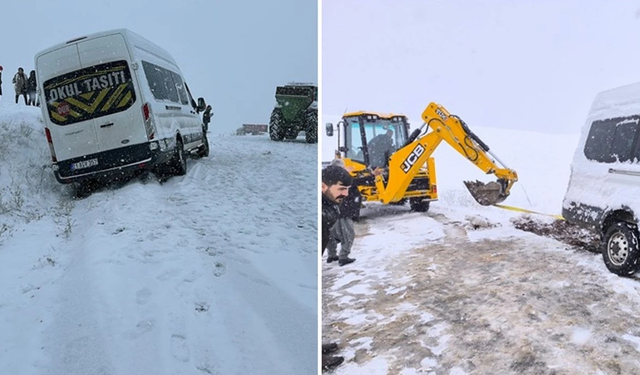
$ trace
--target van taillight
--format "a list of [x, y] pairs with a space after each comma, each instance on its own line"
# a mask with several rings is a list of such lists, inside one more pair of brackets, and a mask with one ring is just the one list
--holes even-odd
[[144, 124], [145, 124], [145, 129], [147, 133], [148, 139], [149, 140], [155, 139], [154, 138], [154, 133], [152, 124], [151, 113], [151, 109], [149, 103], [145, 103], [142, 108]]
[[148, 121], [150, 117], [150, 114], [149, 103], [145, 103], [143, 107], [143, 115], [144, 121]]
[[49, 146], [52, 159], [53, 163], [57, 162], [53, 145], [51, 134], [49, 129], [47, 128], [45, 128], [45, 132], [47, 140]]

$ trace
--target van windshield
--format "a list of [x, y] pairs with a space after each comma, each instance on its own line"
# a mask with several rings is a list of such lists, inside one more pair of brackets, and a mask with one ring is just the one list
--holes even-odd
[[50, 120], [56, 125], [67, 125], [123, 111], [132, 106], [136, 99], [132, 78], [128, 65], [124, 59], [81, 69], [48, 80], [43, 84], [44, 96]]

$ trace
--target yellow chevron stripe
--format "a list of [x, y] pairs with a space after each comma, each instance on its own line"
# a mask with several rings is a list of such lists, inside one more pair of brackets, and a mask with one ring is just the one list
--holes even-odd
[[124, 106], [128, 103], [132, 96], [132, 94], [130, 90], [125, 96], [119, 103], [116, 107], [117, 108], [119, 108]]
[[93, 96], [95, 92], [90, 92], [86, 93], [79, 95], [86, 100], [90, 100], [92, 96]]
[[102, 107], [102, 111], [106, 111], [112, 106], [116, 99], [122, 92], [127, 86], [127, 84], [121, 84], [116, 90], [110, 97], [106, 104]]
[[66, 118], [61, 116], [56, 112], [52, 111], [50, 111], [50, 116], [61, 122], [67, 121], [66, 120]]
[[90, 114], [93, 114], [104, 98], [111, 89], [102, 89], [96, 99], [93, 102], [91, 106], [89, 106], [73, 98], [66, 98], [66, 101]]

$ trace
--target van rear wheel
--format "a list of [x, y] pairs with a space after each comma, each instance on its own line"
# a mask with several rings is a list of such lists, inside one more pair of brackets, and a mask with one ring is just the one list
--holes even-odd
[[629, 223], [623, 222], [616, 222], [606, 230], [603, 238], [602, 249], [603, 259], [606, 266], [611, 272], [620, 276], [629, 276], [636, 272], [640, 267], [639, 261], [640, 259], [640, 252], [637, 228]]

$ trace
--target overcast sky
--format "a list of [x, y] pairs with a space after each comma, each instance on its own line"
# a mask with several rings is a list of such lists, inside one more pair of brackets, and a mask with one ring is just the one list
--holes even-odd
[[18, 1], [2, 1], [0, 29], [0, 64], [4, 69], [2, 76], [3, 101], [12, 100], [14, 93], [11, 79], [20, 65], [28, 72], [34, 68], [34, 57], [36, 53], [55, 44], [91, 33], [116, 28], [128, 28], [166, 49], [177, 61], [194, 96], [202, 96], [212, 105], [215, 115], [210, 126], [211, 131], [228, 134], [245, 123], [268, 123], [275, 100], [274, 95], [276, 86], [291, 81], [317, 82], [317, 0], [190, 0], [174, 1], [152, 0], [101, 0], [91, 1], [69, 0], [62, 1], [32, 0], [27, 3]]
[[467, 0], [432, 1], [416, 0], [348, 0], [336, 1], [324, 0], [322, 10], [322, 113], [328, 115], [341, 115], [346, 109], [350, 111], [363, 109], [384, 112], [405, 112], [418, 126], [421, 112], [432, 101], [440, 103], [451, 112], [460, 116], [472, 128], [476, 125], [566, 133], [579, 131], [597, 92], [640, 80], [640, 1], [565, 0], [495, 0], [491, 1]]

